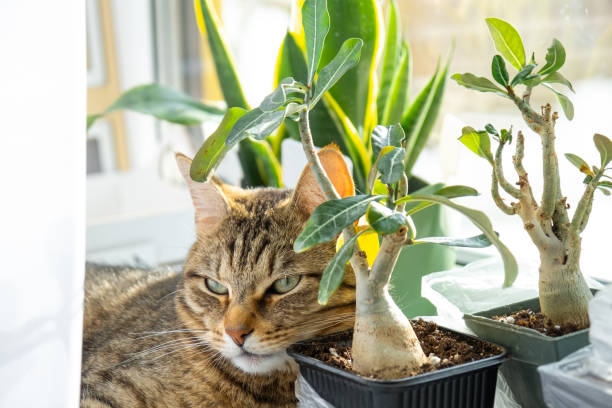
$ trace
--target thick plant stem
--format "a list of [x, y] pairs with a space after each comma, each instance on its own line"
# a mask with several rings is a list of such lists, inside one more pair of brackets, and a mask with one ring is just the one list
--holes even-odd
[[368, 279], [357, 283], [355, 328], [352, 349], [354, 370], [362, 375], [373, 376], [380, 378], [397, 378], [405, 376], [407, 372], [414, 371], [427, 361], [419, 342], [409, 321], [389, 296], [388, 287], [390, 276], [406, 238], [406, 228], [402, 228], [398, 232], [385, 236], [378, 255]]

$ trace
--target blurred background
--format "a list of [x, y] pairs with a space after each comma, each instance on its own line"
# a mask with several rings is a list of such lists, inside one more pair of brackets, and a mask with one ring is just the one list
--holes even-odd
[[[575, 107], [575, 119], [569, 123], [562, 114], [557, 127], [563, 191], [573, 207], [582, 193], [582, 176], [561, 155], [570, 151], [595, 164], [599, 156], [592, 143], [593, 132], [612, 135], [612, 2], [595, 0], [556, 0], [497, 2], [482, 0], [399, 0], [404, 34], [413, 52], [413, 92], [420, 90], [455, 39], [456, 47], [450, 71], [488, 76], [494, 48], [483, 18], [496, 16], [512, 23], [524, 39], [526, 52], [536, 51], [536, 59], [541, 62], [553, 37], [564, 43], [568, 58], [561, 72], [573, 83], [576, 95], [570, 95]], [[141, 114], [117, 112], [95, 123], [87, 135], [87, 260], [146, 265], [179, 265], [194, 239], [191, 202], [175, 168], [173, 155], [176, 150], [193, 156], [205, 136], [215, 130], [215, 122], [189, 128], [162, 122]], [[198, 33], [191, 0], [87, 0], [87, 114], [102, 112], [126, 89], [153, 81], [207, 101], [222, 101], [209, 49]], [[430, 140], [413, 173], [428, 181], [471, 185], [484, 195], [478, 198], [467, 199], [463, 202], [486, 211], [502, 239], [518, 257], [531, 260], [538, 256], [517, 218], [506, 216], [495, 207], [489, 195], [490, 167], [455, 141], [466, 124], [481, 128], [487, 123], [506, 128], [511, 125], [527, 134], [526, 166], [533, 182], [538, 183], [540, 145], [536, 135], [527, 131], [514, 107], [501, 98], [467, 90], [449, 79], [439, 117]], [[236, 68], [249, 103], [256, 105], [273, 87], [273, 72], [278, 49], [293, 16], [291, 0], [214, 0], [225, 35], [235, 58]], [[612, 209], [612, 201], [597, 192], [591, 222], [583, 236], [583, 272], [611, 282], [612, 270], [596, 261], [608, 246], [612, 221], [603, 212]], [[298, 143], [289, 140], [283, 143], [283, 169], [285, 185], [291, 188], [304, 164]], [[239, 162], [230, 154], [217, 173], [228, 181], [238, 184], [241, 178]], [[467, 221], [448, 213], [449, 228], [452, 235], [467, 236], [476, 231]], [[547, 102], [561, 110], [552, 93], [540, 92], [533, 96], [534, 107]], [[459, 263], [495, 253], [491, 251], [459, 252]], [[505, 163], [510, 164], [510, 152]]]

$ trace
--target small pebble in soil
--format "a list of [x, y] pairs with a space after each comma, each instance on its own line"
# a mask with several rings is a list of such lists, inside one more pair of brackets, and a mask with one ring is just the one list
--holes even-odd
[[439, 366], [441, 362], [441, 360], [439, 357], [432, 353], [430, 353], [428, 357], [429, 361], [430, 364], [435, 367]]
[[574, 332], [583, 328], [574, 324], [560, 325], [554, 325], [546, 316], [539, 312], [535, 312], [532, 310], [528, 309], [516, 312], [509, 315], [498, 316], [494, 316], [491, 318], [503, 323], [512, 324], [533, 329], [551, 337], [557, 337]]

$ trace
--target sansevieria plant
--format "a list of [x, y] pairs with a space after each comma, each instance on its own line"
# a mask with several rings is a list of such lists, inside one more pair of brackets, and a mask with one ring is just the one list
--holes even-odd
[[[572, 85], [559, 71], [565, 62], [566, 52], [560, 41], [554, 39], [545, 56], [545, 63], [538, 68], [534, 54], [527, 60], [522, 40], [515, 28], [505, 21], [491, 17], [486, 21], [498, 54], [493, 57], [491, 65], [492, 76], [497, 84], [486, 78], [467, 73], [453, 75], [452, 79], [469, 89], [496, 94], [512, 103], [520, 112], [527, 127], [539, 136], [542, 146], [542, 163], [543, 187], [540, 200], [536, 199], [526, 170], [523, 165], [525, 135], [520, 130], [515, 137], [516, 149], [512, 161], [519, 180], [513, 185], [504, 175], [502, 163], [503, 149], [513, 141], [512, 130], [503, 129], [499, 131], [489, 124], [482, 130], [465, 127], [459, 140], [473, 152], [490, 163], [492, 168], [491, 194], [497, 206], [507, 215], [519, 215], [527, 233], [540, 253], [539, 284], [539, 297], [541, 310], [555, 325], [570, 324], [582, 329], [589, 324], [588, 303], [592, 296], [580, 269], [581, 240], [580, 236], [588, 222], [596, 190], [610, 196], [611, 181], [612, 143], [610, 139], [600, 134], [594, 134], [593, 141], [601, 157], [598, 164], [590, 165], [576, 154], [566, 153], [566, 158], [584, 174], [585, 189], [571, 217], [568, 211], [569, 205], [567, 197], [562, 193], [557, 154], [555, 148], [555, 132], [558, 116], [549, 103], [536, 110], [529, 104], [533, 88], [544, 86], [555, 94], [567, 119], [572, 120], [574, 113], [573, 105], [568, 97], [553, 88], [552, 84], [564, 86], [573, 91]], [[507, 61], [517, 72], [511, 79], [506, 66]], [[513, 201], [508, 204], [500, 193], [500, 187]], [[494, 154], [491, 150], [491, 138], [498, 143]]]

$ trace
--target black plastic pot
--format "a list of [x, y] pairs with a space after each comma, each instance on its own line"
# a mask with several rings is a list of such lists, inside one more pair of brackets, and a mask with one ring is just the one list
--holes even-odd
[[558, 337], [549, 337], [535, 330], [511, 324], [502, 323], [490, 318], [494, 316], [507, 315], [523, 309], [540, 310], [538, 297], [477, 313], [464, 315], [464, 319], [468, 327], [482, 339], [502, 345], [508, 350], [508, 359], [502, 366], [500, 370], [510, 387], [515, 397], [523, 408], [546, 408], [542, 393], [541, 382], [537, 367], [542, 365], [558, 361], [572, 352], [589, 344], [588, 329], [581, 330], [573, 333]]
[[[299, 364], [301, 374], [320, 396], [337, 408], [361, 408], [378, 407], [391, 408], [398, 407], [421, 408], [493, 408], [498, 367], [505, 359], [506, 352], [492, 357], [412, 377], [390, 380], [381, 380], [365, 378], [353, 373], [336, 368], [313, 358], [295, 352], [290, 349], [289, 353]], [[449, 329], [443, 329], [456, 333]]]

